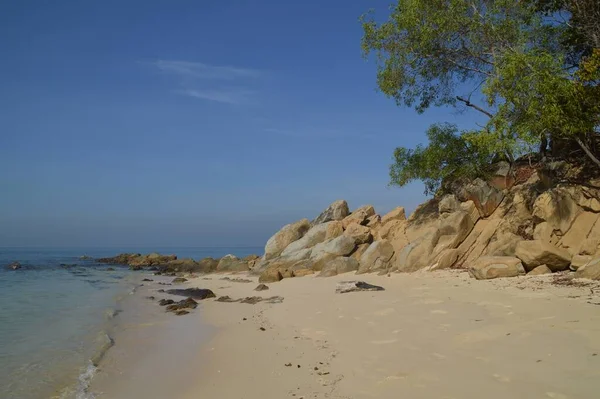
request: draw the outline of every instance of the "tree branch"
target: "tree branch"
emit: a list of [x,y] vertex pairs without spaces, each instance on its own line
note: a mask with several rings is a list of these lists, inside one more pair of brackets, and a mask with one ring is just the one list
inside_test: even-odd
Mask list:
[[467,107],[471,107],[475,109],[489,117],[489,118],[493,118],[494,115],[488,111],[470,102],[470,100],[462,98],[463,97],[457,96],[456,97],[457,100],[463,102]]
[[576,141],[590,159],[600,167],[600,160],[598,160],[585,144],[582,141],[582,140],[577,137],[575,137],[575,139]]

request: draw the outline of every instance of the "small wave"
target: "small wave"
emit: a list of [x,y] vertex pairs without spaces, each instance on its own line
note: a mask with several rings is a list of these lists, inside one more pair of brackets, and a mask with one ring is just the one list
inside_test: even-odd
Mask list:
[[104,357],[107,351],[114,345],[114,341],[108,334],[103,332],[99,335],[98,340],[98,349],[91,359],[92,365],[97,366]]
[[76,391],[75,398],[78,399],[93,399],[96,397],[93,393],[89,392],[89,388],[92,380],[97,371],[97,367],[91,362],[90,362],[85,370],[79,375],[77,393]]

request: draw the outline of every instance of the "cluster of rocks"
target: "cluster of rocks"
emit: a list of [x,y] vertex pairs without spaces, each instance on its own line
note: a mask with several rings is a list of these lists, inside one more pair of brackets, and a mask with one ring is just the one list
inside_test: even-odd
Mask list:
[[153,253],[144,255],[137,253],[126,253],[112,257],[96,259],[100,263],[129,266],[133,270],[139,270],[151,268],[155,268],[159,274],[194,273],[237,272],[249,271],[260,257],[256,255],[250,255],[241,259],[233,255],[227,255],[219,259],[208,257],[197,261],[190,258],[179,259],[176,255],[162,255],[157,253]]
[[311,222],[307,218],[285,226],[268,240],[263,258],[256,263],[253,272],[260,274],[260,282],[274,282],[286,278],[303,276],[316,273],[324,277],[350,272],[367,273],[413,272],[420,270],[436,270],[450,268],[466,268],[473,277],[480,279],[550,273],[568,270],[576,271],[575,277],[600,279],[600,191],[600,181],[586,185],[568,184],[551,181],[540,171],[532,170],[526,177],[515,178],[510,168],[501,164],[492,179],[457,183],[450,194],[440,198],[435,198],[419,206],[411,216],[406,219],[404,208],[399,207],[384,215],[378,215],[370,204],[350,212],[345,200],[336,201]]

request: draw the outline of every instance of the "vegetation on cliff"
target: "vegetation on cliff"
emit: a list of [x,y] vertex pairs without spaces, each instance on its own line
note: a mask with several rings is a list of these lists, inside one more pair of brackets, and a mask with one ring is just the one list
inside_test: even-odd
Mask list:
[[362,44],[365,56],[375,52],[378,62],[377,83],[382,92],[401,105],[413,107],[420,113],[433,106],[465,107],[485,116],[486,122],[477,130],[461,131],[455,125],[435,124],[427,132],[430,144],[412,149],[400,147],[394,151],[394,163],[390,169],[391,184],[401,186],[413,180],[424,180],[427,193],[434,193],[439,189],[443,180],[462,177],[482,177],[492,161],[503,160],[511,162],[526,154],[539,153],[541,157],[584,158],[600,167],[597,144],[600,128],[600,3],[596,0],[398,0],[387,21],[379,24],[369,13],[362,17],[364,33]]

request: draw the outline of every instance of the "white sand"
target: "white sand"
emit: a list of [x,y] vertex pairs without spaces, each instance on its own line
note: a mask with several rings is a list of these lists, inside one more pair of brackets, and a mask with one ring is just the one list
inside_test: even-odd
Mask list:
[[[255,292],[256,278],[250,283],[224,281],[217,275],[192,280],[183,286],[210,288],[219,296],[239,297],[280,295],[286,299],[281,304],[222,303],[206,299],[193,314],[180,317],[169,316],[173,324],[168,345],[157,343],[146,357],[164,372],[131,378],[137,367],[121,367],[120,387],[116,383],[107,398],[197,399],[202,398],[230,399],[333,398],[446,398],[469,399],[600,398],[600,283],[584,287],[559,287],[549,284],[553,276],[529,277],[488,281],[474,281],[465,273],[447,271],[434,273],[394,274],[390,277],[369,275],[357,276],[350,274],[329,278],[303,277],[270,284],[268,291]],[[386,291],[334,294],[336,282],[356,278],[385,287]],[[201,344],[190,339],[190,331],[202,336],[204,321],[218,328],[212,339]],[[150,388],[162,384],[169,387],[169,395]],[[123,381],[138,382],[129,385],[128,395],[123,394]],[[140,381],[146,381],[146,390],[139,390]],[[136,341],[132,339],[123,347],[125,351]],[[113,366],[124,363],[113,357]]]
[[[196,385],[183,398],[353,398],[488,398],[552,398],[600,398],[600,306],[586,302],[600,303],[600,286],[569,288],[540,283],[551,281],[551,276],[476,282],[460,272],[435,273],[397,274],[391,276],[345,275],[329,278],[305,277],[269,284],[271,290],[255,293],[255,284],[233,283],[220,280],[221,276],[213,276],[211,281],[197,280],[190,285],[212,288],[218,295],[228,295],[232,297],[281,295],[286,298],[282,304],[249,304],[204,302],[201,316],[220,329],[214,338],[197,357],[209,360],[199,373]],[[336,282],[356,278],[386,287],[384,292],[334,293]]]

